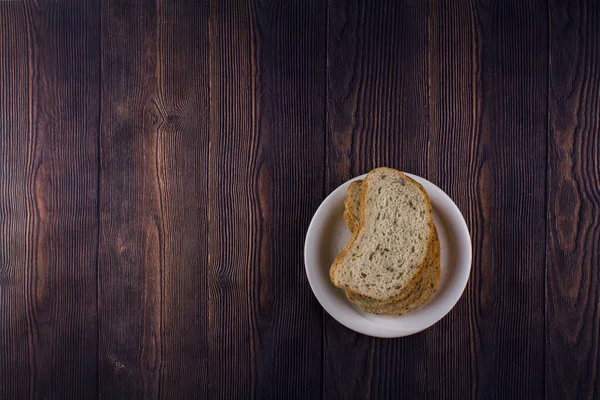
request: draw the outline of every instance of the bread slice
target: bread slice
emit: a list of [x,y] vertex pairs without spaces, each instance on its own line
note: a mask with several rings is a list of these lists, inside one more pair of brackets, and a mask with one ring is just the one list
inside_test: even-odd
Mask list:
[[428,268],[428,275],[409,299],[386,305],[364,304],[361,298],[347,290],[347,295],[350,300],[365,311],[371,313],[385,315],[400,315],[405,314],[425,304],[437,290],[440,278],[440,270],[439,266],[440,257],[439,244],[435,249],[430,258],[431,258]]
[[439,284],[440,276],[439,260],[440,254],[438,246],[438,250],[434,255],[434,261],[432,261],[431,276],[430,282],[422,287],[422,294],[413,303],[405,305],[399,304],[395,307],[390,305],[379,308],[371,309],[368,312],[385,315],[400,315],[405,314],[420,307],[426,303],[437,290]]
[[417,308],[426,303],[436,290],[439,284],[440,273],[439,262],[439,241],[433,248],[433,252],[429,255],[427,265],[427,270],[426,274],[413,293],[408,294],[406,298],[390,304],[385,305],[380,302],[369,300],[357,294],[350,290],[346,290],[346,294],[348,299],[367,312],[378,314],[399,315],[406,313]]
[[[398,315],[406,313],[425,304],[437,289],[440,277],[439,258],[440,250],[436,232],[436,242],[432,249],[432,253],[428,256],[427,271],[414,292],[406,294],[404,298],[387,305],[383,305],[379,302],[365,298],[349,289],[346,289],[346,294],[349,300],[356,304],[365,311],[378,314]],[[360,208],[360,199],[362,188],[362,181],[355,181],[348,187],[344,203],[345,207],[344,218],[351,232],[354,233],[358,225]]]
[[362,183],[360,203],[360,215],[358,226],[349,242],[335,260],[330,270],[330,278],[336,286],[349,290],[366,299],[374,301],[377,306],[383,306],[397,302],[415,291],[427,269],[428,259],[435,245],[437,237],[431,213],[431,204],[422,186],[399,171],[388,168],[379,168],[370,172]]
[[[359,223],[360,205],[360,200],[362,189],[362,181],[360,180],[351,183],[347,190],[344,203],[345,206],[344,217],[350,231],[354,233],[357,228]],[[350,289],[346,289],[346,294],[349,299],[363,309],[375,307],[381,307],[380,302],[365,298],[354,292]],[[420,294],[419,290],[414,292],[405,294],[407,295],[399,301],[406,302],[414,301]],[[429,275],[423,277],[419,283],[418,287],[423,286],[423,281],[427,279]]]
[[[344,200],[344,204],[345,208],[344,213],[344,219],[350,232],[354,233],[358,227],[360,210],[360,199],[362,188],[362,181],[356,181],[351,183],[346,192],[346,196]],[[346,289],[346,295],[350,301],[351,301],[367,312],[372,308],[378,308],[382,306],[380,302],[362,296],[350,289]],[[420,294],[419,290],[411,293],[408,293],[397,301],[404,303],[414,301]],[[418,287],[423,286],[423,281],[429,277],[424,275],[419,282]],[[393,303],[395,306],[397,303]]]

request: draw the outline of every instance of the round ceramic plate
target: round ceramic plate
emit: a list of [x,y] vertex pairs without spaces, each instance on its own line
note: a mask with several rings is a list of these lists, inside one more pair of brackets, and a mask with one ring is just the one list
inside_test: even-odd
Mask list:
[[364,179],[365,175],[354,178],[341,185],[326,198],[316,212],[311,222],[307,233],[304,252],[306,272],[313,292],[324,309],[339,322],[352,330],[366,335],[389,338],[407,336],[421,331],[433,325],[446,315],[455,305],[463,292],[470,274],[472,251],[469,231],[460,211],[450,197],[434,184],[418,176],[407,174],[423,186],[431,199],[434,222],[438,231],[441,253],[441,276],[438,290],[425,305],[404,315],[398,316],[382,316],[364,312],[346,298],[345,291],[334,286],[329,277],[329,269],[337,255],[350,239],[351,235],[343,218],[345,193],[350,183],[355,180]]

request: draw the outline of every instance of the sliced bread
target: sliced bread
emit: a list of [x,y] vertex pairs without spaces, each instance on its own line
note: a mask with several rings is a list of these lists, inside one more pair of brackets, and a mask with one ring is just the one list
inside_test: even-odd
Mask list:
[[428,268],[427,276],[410,297],[405,300],[401,300],[397,302],[385,305],[378,305],[372,302],[365,304],[361,298],[347,290],[346,292],[349,299],[365,311],[370,313],[386,315],[402,315],[420,307],[426,303],[436,291],[438,287],[440,278],[439,257],[440,253],[438,245],[431,255]]
[[[379,301],[371,300],[360,295],[350,289],[346,289],[347,298],[364,310],[368,312],[379,314],[400,315],[408,312],[419,307],[429,300],[431,296],[437,289],[440,277],[439,258],[440,249],[436,230],[436,242],[432,248],[432,252],[428,255],[427,270],[418,285],[417,289],[395,302],[387,305]],[[355,181],[348,187],[345,199],[345,207],[344,218],[351,232],[354,233],[358,225],[360,209],[360,199],[362,188],[361,181]]]
[[418,285],[422,283],[427,267],[429,255],[434,251],[437,236],[432,218],[430,202],[422,186],[399,171],[387,168],[379,168],[370,172],[362,183],[360,199],[360,213],[358,225],[350,241],[335,260],[330,270],[331,281],[337,286],[351,291],[361,297],[375,302],[373,306],[383,306],[395,303],[413,294]]

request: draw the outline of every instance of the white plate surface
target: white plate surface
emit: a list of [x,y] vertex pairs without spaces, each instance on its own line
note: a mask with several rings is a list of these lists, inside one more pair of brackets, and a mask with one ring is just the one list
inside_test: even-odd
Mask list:
[[397,316],[381,316],[364,312],[347,299],[343,290],[335,287],[329,279],[329,269],[338,253],[345,245],[351,236],[343,218],[345,194],[350,182],[364,178],[366,174],[352,179],[341,185],[324,200],[313,217],[307,233],[304,252],[306,272],[314,294],[324,309],[339,322],[350,329],[366,335],[388,338],[407,336],[421,331],[433,325],[441,319],[451,310],[462,295],[470,274],[472,253],[470,235],[462,214],[450,197],[434,184],[423,178],[410,174],[406,174],[424,186],[431,200],[434,222],[438,231],[441,250],[441,276],[438,290],[425,305],[405,315]]

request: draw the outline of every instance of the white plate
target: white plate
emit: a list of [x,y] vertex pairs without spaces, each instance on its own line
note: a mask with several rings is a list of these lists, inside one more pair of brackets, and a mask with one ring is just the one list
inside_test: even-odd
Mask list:
[[387,338],[407,336],[421,331],[435,324],[451,310],[462,295],[470,274],[472,253],[470,235],[462,214],[450,197],[434,184],[418,176],[406,174],[424,186],[431,200],[434,222],[438,231],[441,251],[441,276],[438,290],[425,305],[407,314],[399,316],[381,316],[364,312],[347,299],[344,290],[334,287],[329,277],[329,269],[338,253],[345,245],[351,236],[343,218],[345,194],[350,182],[364,178],[366,174],[352,179],[341,185],[326,198],[316,212],[310,224],[306,237],[304,255],[307,276],[314,294],[325,310],[340,323],[352,330],[367,335]]

